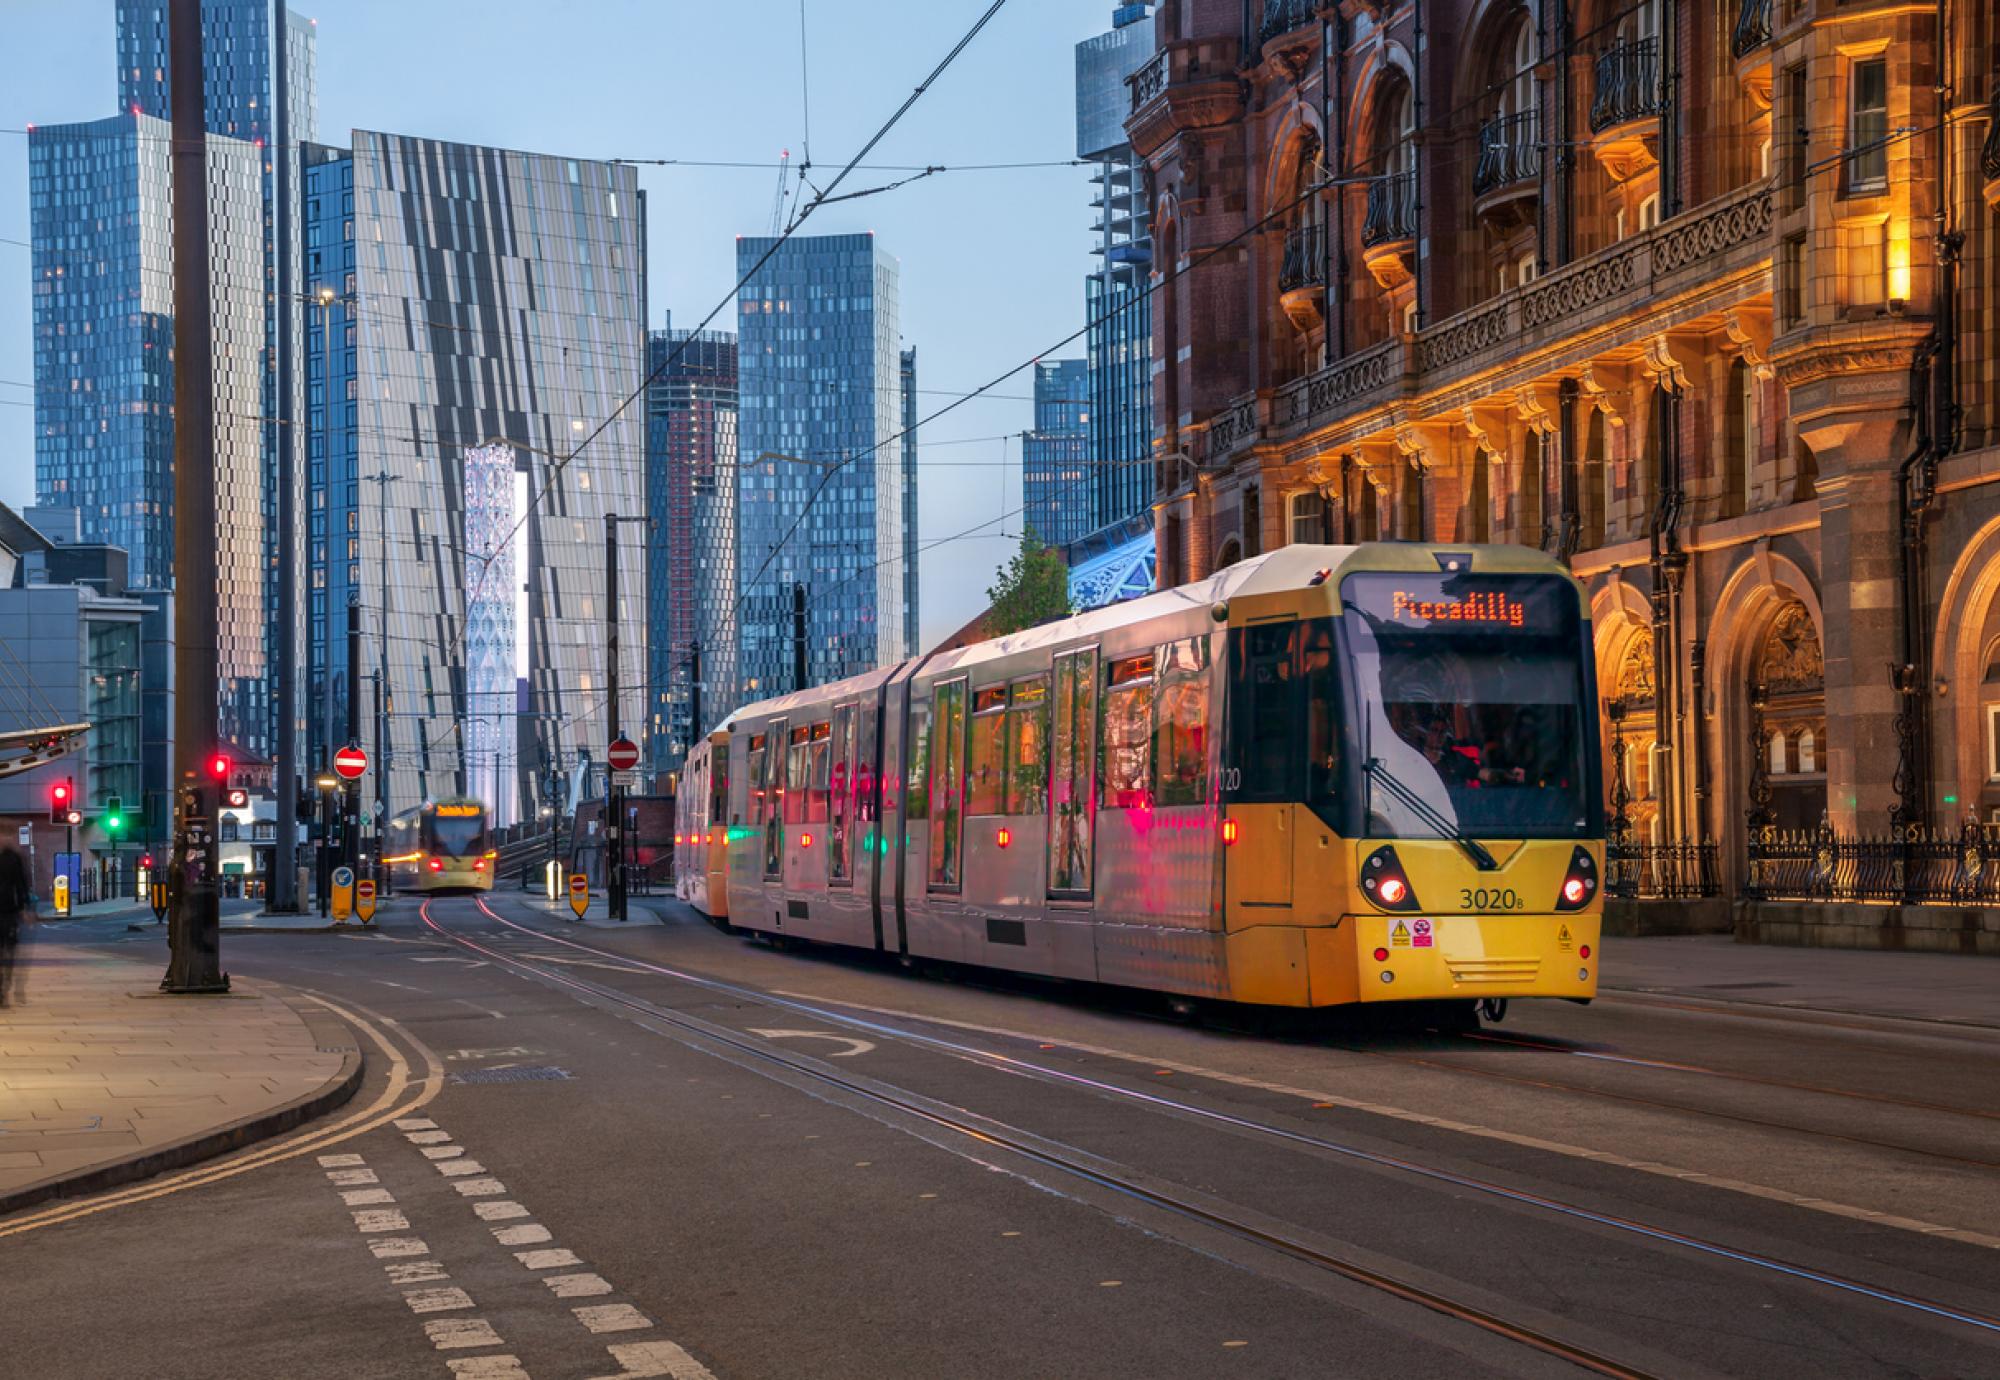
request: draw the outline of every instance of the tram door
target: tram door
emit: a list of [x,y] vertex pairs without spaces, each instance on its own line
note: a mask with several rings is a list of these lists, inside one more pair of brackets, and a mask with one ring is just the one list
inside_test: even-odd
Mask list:
[[1089,901],[1092,892],[1094,865],[1094,773],[1098,683],[1098,651],[1091,648],[1058,656],[1054,660],[1054,708],[1050,752],[1051,766],[1048,895],[1052,900]]
[[1231,817],[1239,823],[1238,841],[1227,851],[1227,899],[1243,906],[1287,906],[1292,902],[1294,834],[1297,828],[1298,766],[1305,748],[1302,736],[1302,691],[1297,622],[1254,625],[1231,634],[1226,795]]

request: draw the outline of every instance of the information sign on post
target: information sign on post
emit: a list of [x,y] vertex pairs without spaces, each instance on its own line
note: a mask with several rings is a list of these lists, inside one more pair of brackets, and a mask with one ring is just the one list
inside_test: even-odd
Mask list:
[[572,873],[569,879],[569,897],[571,908],[579,919],[584,915],[589,903],[589,887],[586,873]]
[[355,903],[355,912],[364,924],[372,924],[373,918],[376,908],[376,882],[371,879],[362,879],[356,884]]
[[331,919],[336,923],[346,923],[353,910],[355,875],[352,868],[342,865],[333,870],[330,900]]

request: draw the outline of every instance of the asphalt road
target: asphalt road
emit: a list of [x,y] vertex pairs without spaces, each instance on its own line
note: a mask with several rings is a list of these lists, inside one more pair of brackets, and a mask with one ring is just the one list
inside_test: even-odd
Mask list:
[[[2000,1377],[2000,1031],[1635,998],[1520,1008],[1482,1037],[1190,1025],[1116,994],[910,974],[821,952],[778,951],[719,933],[667,903],[667,924],[579,927],[505,893],[389,906],[378,934],[260,935],[231,941],[228,967],[316,992],[352,1012],[377,1041],[364,1091],[299,1144],[281,1143],[201,1178],[66,1220],[0,1219],[0,1249],[16,1306],[0,1309],[0,1371],[20,1376],[949,1377],[1658,1375]],[[108,922],[37,934],[36,942],[161,946]]]

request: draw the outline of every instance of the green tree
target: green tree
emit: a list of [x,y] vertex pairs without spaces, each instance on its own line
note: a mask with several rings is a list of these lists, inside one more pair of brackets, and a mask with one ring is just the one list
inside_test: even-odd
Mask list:
[[1063,618],[1074,612],[1069,599],[1068,571],[1060,553],[1024,533],[1019,550],[997,574],[997,582],[987,590],[992,605],[987,622],[988,635],[998,636]]

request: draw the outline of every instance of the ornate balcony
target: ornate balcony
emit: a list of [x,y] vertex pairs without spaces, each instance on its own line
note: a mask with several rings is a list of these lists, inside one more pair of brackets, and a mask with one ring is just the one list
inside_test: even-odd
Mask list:
[[1361,237],[1365,264],[1384,289],[1393,290],[1413,277],[1417,211],[1417,182],[1415,172],[1382,175],[1368,184],[1365,218]]
[[1309,26],[1315,22],[1316,0],[1265,0],[1259,33],[1260,41],[1266,43],[1284,34]]
[[1769,44],[1773,35],[1772,21],[1773,9],[1772,0],[1739,0],[1739,10],[1732,43],[1733,56],[1740,59]]
[[1538,111],[1490,117],[1480,128],[1479,157],[1472,177],[1476,213],[1503,230],[1511,229],[1532,213],[1533,201],[1539,193],[1541,158]]
[[1172,52],[1165,48],[1158,52],[1142,67],[1126,78],[1131,92],[1131,109],[1136,112],[1166,91],[1170,75]]
[[1601,53],[1596,61],[1594,95],[1589,115],[1594,150],[1614,181],[1622,182],[1657,165],[1658,118],[1665,105],[1658,38],[1622,41]]
[[2000,205],[2000,73],[1995,73],[1989,80],[1993,90],[1988,133],[1982,152],[1982,171],[1986,199],[1991,204]]
[[1306,333],[1316,328],[1323,318],[1327,236],[1324,224],[1307,224],[1293,228],[1285,238],[1278,280],[1280,304],[1297,329]]

